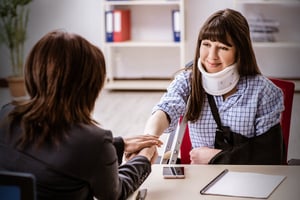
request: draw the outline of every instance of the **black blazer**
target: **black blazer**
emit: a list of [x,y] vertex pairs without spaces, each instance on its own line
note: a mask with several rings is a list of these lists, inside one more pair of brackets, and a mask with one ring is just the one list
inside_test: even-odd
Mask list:
[[73,126],[68,137],[63,142],[59,147],[49,145],[45,145],[38,149],[31,147],[21,150],[15,147],[16,138],[22,133],[19,126],[15,127],[11,138],[8,131],[10,124],[7,115],[13,109],[13,105],[6,105],[0,112],[0,170],[26,172],[34,174],[36,178],[37,188],[37,196],[39,200],[48,199],[70,199],[74,200],[93,199],[93,197],[100,199],[125,199],[139,187],[151,172],[151,164],[148,159],[142,156],[137,156],[125,164],[119,166],[122,159],[124,148],[124,143],[122,138],[113,138],[111,131],[105,130],[93,125],[86,125],[80,124]]

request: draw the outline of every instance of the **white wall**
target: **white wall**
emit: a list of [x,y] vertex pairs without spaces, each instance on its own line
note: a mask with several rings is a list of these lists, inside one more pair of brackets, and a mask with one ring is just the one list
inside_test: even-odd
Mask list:
[[[74,32],[79,34],[83,36],[96,45],[100,47],[101,41],[100,43],[101,38],[100,34],[101,32],[101,28],[100,24],[102,21],[100,12],[101,4],[101,0],[34,0],[30,6],[30,14],[28,28],[28,39],[25,45],[25,55],[27,55],[34,44],[45,34],[50,31],[57,29],[62,29],[70,32]],[[8,51],[1,45],[0,54],[0,77],[4,77],[10,74],[11,72],[9,65]]]
[[273,5],[253,5],[242,7],[235,5],[234,0],[224,0],[220,1],[216,0],[186,0],[186,60],[188,61],[194,58],[195,47],[199,30],[207,17],[217,10],[225,8],[236,8],[241,9],[241,11],[245,16],[249,16],[257,14],[261,14],[272,19],[278,20],[280,24],[280,30],[277,36],[278,41],[284,42],[295,41],[295,46],[293,47],[288,46],[284,48],[280,45],[279,48],[259,47],[254,48],[259,67],[264,75],[269,76],[287,78],[300,78],[300,69],[299,65],[300,61],[300,23],[296,23],[296,21],[300,16],[300,4],[296,5],[292,4],[282,5],[283,4]]
[[185,8],[186,8],[185,12],[186,16],[185,18],[186,30],[186,61],[192,60],[194,58],[194,54],[197,41],[198,34],[201,27],[204,22],[210,15],[218,10],[226,8],[233,8],[234,2],[233,4],[233,0],[186,0]]
[[[27,55],[32,46],[36,43],[38,39],[46,33],[55,29],[63,29],[67,31],[74,32],[82,35],[90,41],[101,48],[103,30],[101,30],[103,19],[101,13],[101,4],[103,0],[34,0],[31,5],[31,10],[29,22],[28,39],[25,46],[26,51],[24,55]],[[186,33],[186,61],[191,60],[194,56],[195,47],[197,39],[198,32],[205,19],[214,12],[220,9],[234,7],[234,0],[186,0]],[[300,50],[299,46],[293,49],[287,49],[272,51],[266,48],[256,50],[259,65],[264,73],[269,76],[300,77],[300,71],[298,68],[300,61]],[[4,77],[10,74],[9,62],[8,57],[8,52],[2,47],[0,50],[0,77]],[[292,22],[293,29],[297,26],[294,36],[300,39],[299,28],[299,23],[294,25],[294,27]],[[281,13],[280,16],[287,15],[289,11],[285,11],[285,13]],[[290,28],[284,28],[285,31]]]
[[[43,35],[52,30],[57,29],[65,29],[66,31],[75,32],[82,35],[92,42],[101,47],[101,42],[103,31],[101,29],[101,24],[103,21],[101,14],[101,6],[103,0],[34,0],[31,5],[31,10],[28,31],[28,40],[25,45],[25,55],[27,55],[32,47]],[[197,37],[198,30],[205,19],[213,12],[220,8],[231,7],[233,6],[232,0],[221,0],[223,1],[215,0],[186,0],[186,39],[187,43],[186,48],[186,60],[192,59],[194,52],[194,47]],[[8,52],[2,46],[0,49],[1,52],[0,57],[0,77],[5,77],[11,73],[9,66]]]
[[[52,30],[61,28],[71,32],[75,32],[82,35],[96,45],[101,47],[101,37],[104,31],[101,29],[103,20],[101,14],[101,4],[103,0],[34,0],[31,6],[31,13],[30,15],[28,40],[26,43],[26,55],[31,48],[43,35]],[[212,13],[219,9],[229,7],[233,7],[233,0],[186,0],[186,60],[188,61],[192,59],[194,55],[196,41],[199,29],[206,18]],[[256,50],[258,60],[263,72],[269,75],[273,74],[296,77],[300,77],[300,71],[298,67],[300,60],[299,46],[294,49],[286,49],[275,51],[269,51],[265,49]],[[292,151],[290,151],[291,157],[299,157],[297,153],[299,137],[297,137],[299,129],[298,125],[299,117],[295,116],[300,112],[293,112],[293,116],[291,129],[291,145]],[[0,49],[0,78],[5,77],[11,73],[9,67],[8,51],[2,47]],[[292,30],[296,27],[297,31],[292,34],[300,40],[299,28],[300,23],[294,23],[300,17],[295,17],[295,20],[290,21],[291,28],[287,27],[284,31]],[[275,11],[282,16],[288,14]],[[299,110],[299,106],[295,104],[295,111]],[[294,102],[298,102],[299,97]]]

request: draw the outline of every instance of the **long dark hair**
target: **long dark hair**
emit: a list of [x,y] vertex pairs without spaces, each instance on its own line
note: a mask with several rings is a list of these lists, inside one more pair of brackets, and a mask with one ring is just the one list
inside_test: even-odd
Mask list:
[[197,67],[197,62],[200,56],[200,48],[202,40],[207,39],[214,41],[218,41],[223,43],[229,45],[228,38],[229,36],[231,38],[236,48],[236,61],[238,69],[240,76],[247,76],[259,74],[261,73],[258,67],[255,56],[251,41],[249,27],[248,23],[246,19],[242,14],[237,11],[230,9],[223,9],[225,10],[220,10],[211,15],[206,21],[199,32],[195,54],[193,64],[192,70],[191,85],[191,97],[187,112],[187,119],[191,121],[196,121],[199,117],[203,106],[204,100],[206,97],[205,92],[202,86],[201,74]]
[[100,49],[95,46],[79,35],[58,31],[54,31],[47,34],[38,41],[32,49],[26,61],[25,68],[25,81],[30,100],[25,104],[16,106],[9,116],[12,118],[12,128],[16,122],[21,124],[22,134],[18,142],[21,147],[23,147],[30,143],[39,146],[46,142],[52,144],[58,144],[68,135],[68,131],[73,125],[86,124],[95,124],[96,122],[92,119],[91,114],[94,108],[95,102],[104,84],[106,75],[106,68],[103,54]]

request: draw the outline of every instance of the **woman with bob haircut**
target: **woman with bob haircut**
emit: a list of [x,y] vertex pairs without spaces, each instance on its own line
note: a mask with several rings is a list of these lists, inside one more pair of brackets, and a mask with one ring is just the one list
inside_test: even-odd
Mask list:
[[283,164],[283,142],[280,125],[280,115],[284,108],[282,91],[267,78],[262,75],[258,67],[251,41],[248,22],[242,14],[232,9],[224,9],[213,13],[206,21],[199,32],[194,59],[184,70],[178,73],[154,109],[145,127],[144,133],[160,136],[164,132],[173,132],[178,124],[178,120],[182,115],[188,123],[189,132],[192,145],[190,156],[191,164],[213,164],[217,163],[232,164]]
[[[104,57],[101,50],[79,35],[60,31],[53,31],[42,37],[32,49],[27,59],[25,67],[25,78],[26,86],[30,99],[21,103],[5,105],[0,112],[0,170],[14,171],[31,173],[36,177],[37,189],[37,199],[70,199],[74,200],[93,199],[127,199],[143,182],[151,171],[151,165],[157,157],[156,145],[160,146],[161,142],[155,136],[143,135],[126,138],[113,138],[111,131],[102,129],[96,121],[91,117],[99,93],[103,87],[106,76],[106,69]],[[121,165],[124,151],[131,156],[127,162]]]

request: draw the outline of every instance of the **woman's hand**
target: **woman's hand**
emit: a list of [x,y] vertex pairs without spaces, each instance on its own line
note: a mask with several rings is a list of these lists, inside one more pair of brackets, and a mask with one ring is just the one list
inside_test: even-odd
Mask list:
[[211,159],[218,153],[222,150],[218,149],[215,149],[207,147],[201,147],[190,150],[190,154],[191,164],[208,164]]
[[152,164],[155,163],[156,160],[158,156],[158,154],[156,146],[150,146],[152,147],[147,147],[142,149],[137,155],[141,155],[146,157]]
[[154,146],[152,145],[159,147],[163,144],[159,139],[157,136],[149,135],[137,135],[139,136],[135,136],[127,138],[123,138],[124,142],[124,152],[127,154],[131,154],[139,152],[140,150],[144,148]]

